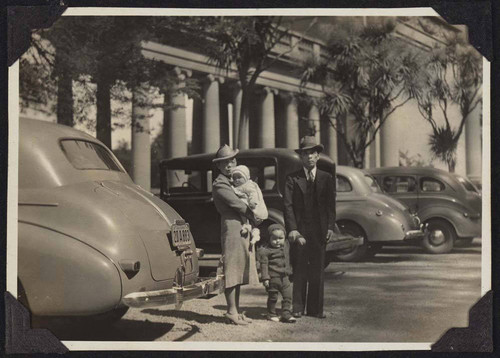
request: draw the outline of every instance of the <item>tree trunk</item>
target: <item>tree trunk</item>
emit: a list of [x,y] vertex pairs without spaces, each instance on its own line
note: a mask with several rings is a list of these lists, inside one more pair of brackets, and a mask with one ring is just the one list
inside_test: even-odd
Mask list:
[[57,89],[57,123],[73,127],[74,123],[73,114],[73,99],[72,82],[72,78],[71,74],[68,69],[63,66],[60,59],[56,52],[56,57]]
[[453,159],[451,160],[447,163],[448,165],[448,169],[450,173],[455,173],[456,161]]
[[96,104],[97,109],[96,124],[96,131],[97,139],[104,143],[107,147],[111,149],[111,119],[110,96],[110,82],[106,79],[99,78],[97,81]]

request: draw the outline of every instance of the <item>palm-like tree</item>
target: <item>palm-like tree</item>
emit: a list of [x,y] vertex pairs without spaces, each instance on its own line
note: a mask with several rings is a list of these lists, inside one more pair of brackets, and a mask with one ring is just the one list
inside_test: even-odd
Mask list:
[[[482,102],[482,59],[475,49],[458,37],[452,39],[446,47],[434,49],[426,65],[425,78],[426,84],[421,89],[417,96],[419,111],[432,128],[432,133],[429,137],[430,150],[436,158],[447,164],[450,172],[455,172],[457,146],[466,121],[471,113]],[[453,106],[458,107],[460,115],[458,126],[454,128],[451,123],[450,111]],[[439,123],[435,114],[436,109],[442,117],[445,123]]]
[[[342,25],[335,28],[329,40],[328,49],[328,58],[319,60],[312,58],[305,62],[302,78],[302,84],[310,82],[322,85],[323,95],[318,104],[323,116],[337,132],[347,151],[351,162],[357,167],[363,167],[366,149],[375,140],[375,136],[389,116],[415,96],[419,85],[418,77],[420,56],[404,42],[394,36],[395,22],[392,20],[373,25],[358,27]],[[354,120],[355,134],[351,136],[342,120],[346,115]]]

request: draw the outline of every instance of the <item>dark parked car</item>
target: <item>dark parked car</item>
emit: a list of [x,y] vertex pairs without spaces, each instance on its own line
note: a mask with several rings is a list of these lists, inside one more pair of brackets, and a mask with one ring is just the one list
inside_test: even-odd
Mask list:
[[[389,242],[421,239],[423,234],[419,226],[418,218],[411,216],[406,208],[402,204],[382,193],[374,179],[358,169],[338,166],[337,171],[337,223],[342,233],[355,238],[364,238],[355,245],[351,244],[344,247],[329,246],[328,261],[335,258],[345,261],[355,261],[374,254],[383,242]],[[211,184],[217,174],[212,162],[214,154],[200,154],[186,157],[163,160],[160,165],[161,185],[160,196],[192,224],[193,233],[197,240],[197,244],[209,254],[220,254],[220,219],[212,201]],[[240,151],[237,158],[239,164],[249,166],[251,178],[259,184],[269,211],[269,218],[261,226],[261,233],[265,236],[264,228],[274,222],[283,224],[283,197],[286,175],[301,168],[301,162],[297,153],[288,149],[252,149]],[[329,172],[333,172],[334,164],[328,156],[321,154],[318,167]]]
[[469,244],[472,242],[473,238],[481,236],[481,195],[478,189],[466,178],[456,174],[433,168],[411,167],[389,167],[372,169],[368,170],[377,180],[386,193],[401,201],[420,217],[422,221],[428,224],[429,234],[423,241],[424,246],[430,253],[446,253],[452,250],[457,239]]
[[189,226],[174,209],[134,183],[111,151],[95,138],[69,127],[35,120],[20,120],[18,216],[18,297],[37,316],[91,316],[102,314],[118,319],[129,307],[147,307],[181,303],[186,300],[222,290],[224,281],[220,276],[203,280],[199,278],[198,256],[202,250],[197,250]]

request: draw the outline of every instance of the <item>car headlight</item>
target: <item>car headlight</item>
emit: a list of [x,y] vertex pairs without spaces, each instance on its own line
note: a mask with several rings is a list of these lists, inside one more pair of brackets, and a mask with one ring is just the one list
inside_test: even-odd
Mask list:
[[382,216],[383,214],[384,213],[380,210],[377,210],[376,213],[377,216]]
[[463,213],[464,217],[467,217],[465,218],[469,217],[469,214],[467,212],[465,212]]

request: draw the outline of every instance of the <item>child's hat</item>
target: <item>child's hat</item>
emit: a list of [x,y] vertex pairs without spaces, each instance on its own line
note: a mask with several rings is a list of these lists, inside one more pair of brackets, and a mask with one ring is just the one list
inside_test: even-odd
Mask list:
[[273,231],[278,230],[280,230],[286,233],[285,229],[281,224],[275,223],[273,224],[271,224],[268,228],[268,232],[269,236],[271,236]]
[[249,180],[250,176],[249,168],[247,166],[243,165],[239,165],[232,169],[231,173],[232,175],[235,173],[239,173],[247,180]]

